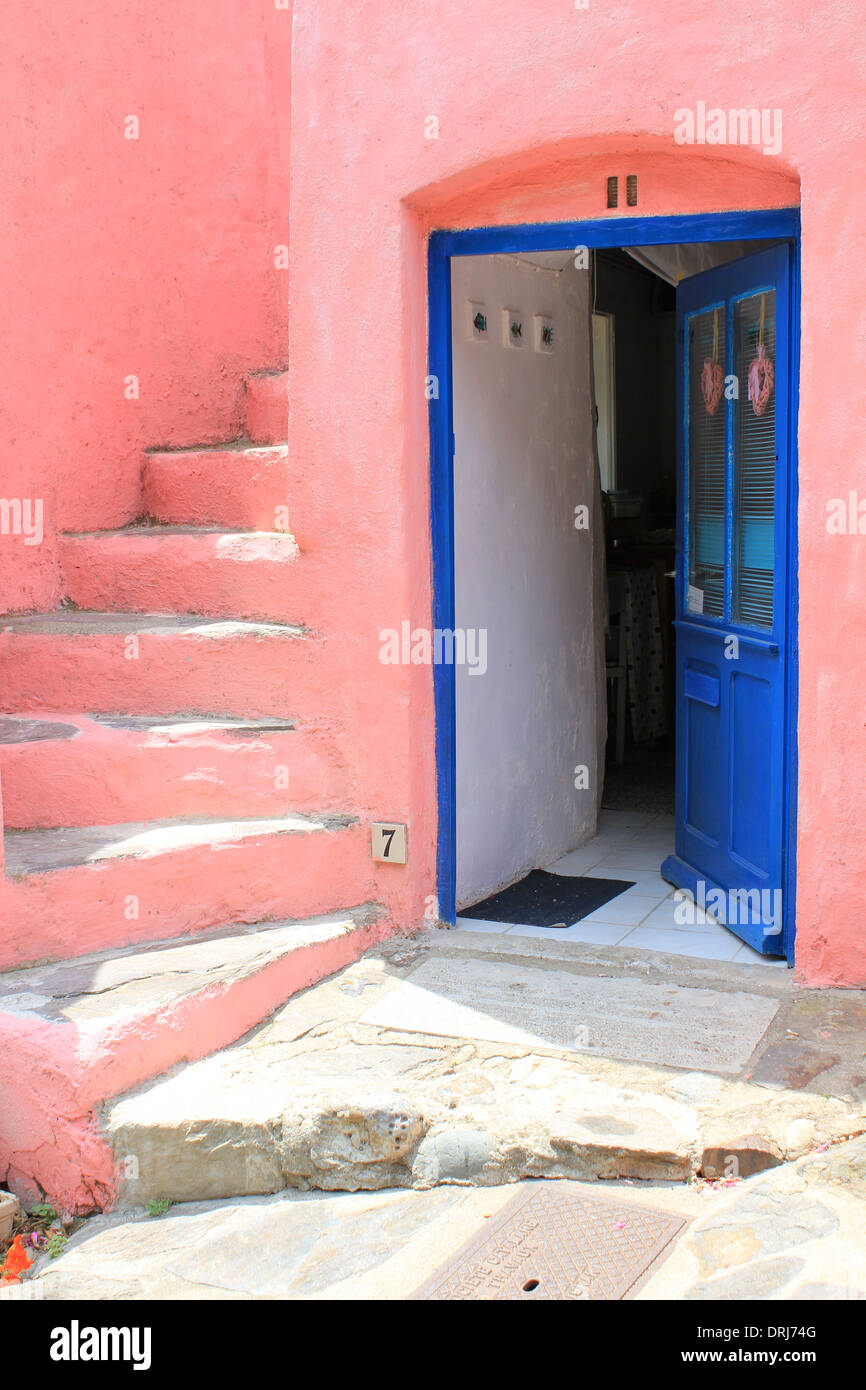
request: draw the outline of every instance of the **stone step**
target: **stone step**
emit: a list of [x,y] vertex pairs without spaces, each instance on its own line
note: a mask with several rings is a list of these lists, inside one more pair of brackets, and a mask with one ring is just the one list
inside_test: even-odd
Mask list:
[[359,902],[375,896],[367,828],[348,817],[287,816],[267,818],[129,823],[95,827],[8,831],[5,835],[6,876],[0,880],[0,919],[7,925],[0,948],[0,968],[10,968],[155,940],[168,940],[225,923],[325,912],[341,902]]
[[[115,1186],[113,1158],[108,1147],[91,1136],[94,1108],[107,1097],[228,1044],[259,1023],[288,998],[350,962],[382,934],[383,909],[371,904],[314,918],[263,921],[162,944],[92,954],[72,962],[0,974],[0,1046],[4,1059],[4,1082],[16,1084],[17,1106],[0,1114],[0,1149],[6,1149],[20,1189],[38,1186],[69,1211],[110,1203]],[[125,1169],[143,1160],[125,1154]]]
[[51,613],[6,617],[0,621],[0,681],[5,709],[51,710],[62,709],[142,715],[208,715],[256,718],[266,716],[316,718],[322,706],[322,689],[328,678],[320,662],[308,659],[315,652],[320,657],[322,643],[299,626],[282,623],[208,619],[194,614],[149,614],[85,611],[63,608]]
[[341,829],[352,823],[350,818],[284,815],[279,817],[220,820],[181,818],[156,822],[149,821],[26,830],[7,830],[4,835],[6,876],[16,878],[81,866],[90,866],[117,859],[149,859],[199,849],[214,851],[249,839],[260,840],[271,836],[305,834]]
[[288,424],[288,371],[283,371],[253,373],[246,378],[245,387],[247,432],[252,441],[263,444],[279,443],[287,438]]
[[[103,1111],[104,1134],[120,1165],[128,1154],[138,1155],[138,1166],[121,1176],[119,1205],[132,1206],[163,1198],[181,1202],[276,1192],[284,1188],[357,1191],[401,1187],[425,1188],[455,1181],[491,1186],[529,1176],[686,1181],[696,1166],[694,1115],[685,1105],[588,1086],[551,1064],[555,1093],[546,1104],[535,1089],[526,1095],[517,1064],[513,1084],[483,1083],[484,1062],[481,1058],[464,1093],[461,1068],[441,1048],[441,1039],[375,1033],[358,1023],[329,1035],[348,1005],[362,1005],[372,980],[349,973],[281,1008],[265,1026],[227,1048],[107,1103]],[[470,1118],[474,1100],[490,1101],[495,1090],[499,1102],[493,1129]],[[348,997],[342,1005],[322,995],[342,988]]]
[[293,721],[86,715],[79,713],[28,711],[0,717],[0,777],[4,823],[7,830],[113,824],[133,820],[162,820],[174,817],[237,817],[282,815],[289,804],[298,811],[337,810],[346,804],[346,780],[324,731],[296,726]]
[[[671,1182],[749,1176],[863,1130],[862,1104],[848,1097],[760,1084],[752,1068],[797,1013],[766,1026],[786,1000],[803,1019],[816,1001],[799,1002],[775,969],[725,964],[718,982],[704,961],[679,961],[650,952],[622,953],[572,942],[512,941],[512,955],[500,948],[504,938],[430,930],[408,941],[386,940],[337,976],[290,1000],[263,1025],[222,1050],[110,1101],[100,1113],[104,1134],[118,1160],[138,1154],[138,1167],[124,1176],[118,1202],[127,1206],[162,1198],[181,1202],[277,1192],[284,1188],[351,1191],[458,1184],[485,1187],[534,1178]],[[856,1038],[857,1001],[838,1031]],[[819,1019],[839,1016],[840,1000],[830,996]],[[851,1041],[850,1062],[860,1055]]]
[[301,619],[303,606],[296,581],[295,563],[299,553],[295,539],[287,533],[231,531],[215,528],[151,526],[82,534],[64,534],[57,539],[64,595],[80,609],[137,612],[194,612],[214,617],[286,620]]
[[238,442],[225,446],[178,450],[153,450],[145,455],[142,471],[144,505],[148,514],[162,523],[201,526],[212,525],[284,530],[287,499],[288,450],[285,444],[260,447]]

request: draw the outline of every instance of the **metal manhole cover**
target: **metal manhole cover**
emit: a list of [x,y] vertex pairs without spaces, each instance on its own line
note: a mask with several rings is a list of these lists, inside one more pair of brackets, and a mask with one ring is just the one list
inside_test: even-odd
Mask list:
[[665,1249],[685,1225],[685,1220],[657,1210],[572,1191],[567,1183],[557,1181],[530,1186],[511,1199],[481,1233],[468,1242],[413,1295],[416,1300],[616,1300],[632,1296],[664,1254]]

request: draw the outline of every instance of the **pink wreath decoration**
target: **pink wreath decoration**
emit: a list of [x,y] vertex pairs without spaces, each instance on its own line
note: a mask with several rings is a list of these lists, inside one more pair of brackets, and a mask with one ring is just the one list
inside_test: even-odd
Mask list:
[[772,360],[767,353],[762,342],[758,347],[758,355],[750,365],[748,373],[748,397],[752,404],[755,416],[762,416],[766,410],[774,387],[774,368]]
[[701,378],[701,384],[704,402],[708,414],[712,416],[716,413],[723,394],[724,386],[724,375],[721,365],[717,362],[707,358],[704,362]]

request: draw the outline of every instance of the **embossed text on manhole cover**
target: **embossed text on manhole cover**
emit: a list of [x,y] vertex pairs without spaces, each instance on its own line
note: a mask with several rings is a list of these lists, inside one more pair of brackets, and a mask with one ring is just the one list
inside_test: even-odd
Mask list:
[[528,1185],[416,1292],[413,1298],[428,1300],[619,1300],[633,1295],[686,1222],[682,1218],[649,1208],[595,1196],[562,1180]]

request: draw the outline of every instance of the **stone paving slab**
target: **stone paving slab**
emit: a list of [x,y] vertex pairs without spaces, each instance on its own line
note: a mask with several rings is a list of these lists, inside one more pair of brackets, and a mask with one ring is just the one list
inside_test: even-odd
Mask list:
[[685,958],[657,951],[622,947],[601,947],[553,938],[515,938],[496,933],[482,934],[442,930],[425,932],[411,945],[393,941],[378,948],[384,959],[406,961],[407,968],[431,957],[496,961],[516,960],[539,969],[565,969],[594,978],[660,981],[723,993],[743,991],[780,1001],[776,1017],[741,1076],[767,1088],[783,1091],[804,1091],[866,1103],[866,990],[799,988],[792,972],[767,965],[750,965]]
[[525,964],[448,958],[423,961],[407,980],[365,1012],[359,1022],[386,1028],[486,1041],[581,1050],[626,1061],[647,1062],[734,1075],[741,1072],[777,1013],[778,1001],[746,992],[727,993],[635,978],[602,979],[553,970],[528,970]]
[[[72,1238],[62,1258],[36,1266],[43,1297],[50,1299],[367,1299],[408,1300],[472,1235],[480,1232],[517,1193],[514,1186],[489,1189],[439,1188],[424,1192],[334,1193],[293,1193],[241,1199],[228,1203],[196,1203],[171,1209],[165,1216],[96,1217]],[[686,1220],[701,1210],[700,1198],[687,1187],[605,1186],[604,1191],[620,1204],[646,1204]],[[568,1184],[591,1194],[599,1189]]]
[[231,1203],[195,1203],[171,1209],[164,1217],[94,1218],[73,1238],[60,1260],[42,1264],[39,1279],[46,1299],[247,1299],[405,1297],[463,1240],[466,1231],[476,1229],[514,1194],[511,1188],[484,1192],[453,1188],[421,1193],[390,1192],[354,1194],[286,1193],[276,1197],[245,1198]]
[[670,1260],[651,1277],[638,1297],[649,1299],[674,1297],[691,1301],[768,1299],[779,1300],[866,1299],[866,1135],[847,1143],[806,1157],[724,1191],[714,1209],[697,1221],[678,1244]]

